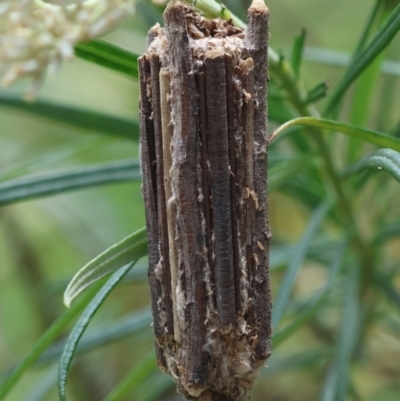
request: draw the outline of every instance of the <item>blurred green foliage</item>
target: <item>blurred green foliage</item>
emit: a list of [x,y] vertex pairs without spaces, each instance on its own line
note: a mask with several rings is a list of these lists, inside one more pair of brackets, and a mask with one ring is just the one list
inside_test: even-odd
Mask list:
[[[400,399],[400,154],[392,149],[379,150],[369,143],[362,128],[390,135],[386,146],[394,149],[400,135],[399,58],[400,1],[368,0],[345,1],[269,0],[271,44],[269,104],[270,131],[295,117],[325,117],[356,126],[358,139],[320,130],[327,124],[292,126],[271,143],[269,154],[270,223],[273,235],[271,262],[274,297],[274,323],[273,354],[252,393],[252,400],[390,401]],[[62,354],[61,375],[63,381],[75,351],[67,389],[68,400],[145,400],[149,401],[178,400],[172,380],[155,369],[144,258],[130,272],[128,266],[90,288],[66,311],[62,303],[62,293],[76,271],[94,257],[144,225],[144,215],[137,164],[138,152],[138,95],[136,56],[144,51],[146,32],[154,23],[161,22],[162,8],[147,0],[137,1],[135,15],[101,41],[78,46],[76,63],[65,65],[61,73],[49,78],[36,103],[28,105],[20,100],[22,86],[0,93],[0,399],[20,401],[56,400],[57,363]],[[228,0],[225,5],[240,18],[245,18],[249,1]],[[98,311],[100,305],[117,282],[121,281]],[[64,349],[67,337],[80,316]]]

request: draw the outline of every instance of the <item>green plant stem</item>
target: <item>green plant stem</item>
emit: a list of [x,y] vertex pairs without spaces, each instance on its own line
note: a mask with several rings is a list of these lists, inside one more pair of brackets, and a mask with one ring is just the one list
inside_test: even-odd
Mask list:
[[207,17],[210,18],[214,18],[218,17],[225,20],[229,20],[231,19],[233,23],[237,26],[241,28],[245,28],[246,24],[242,20],[236,16],[223,5],[213,0],[196,0],[192,1],[188,0],[184,0],[184,2],[193,5]]

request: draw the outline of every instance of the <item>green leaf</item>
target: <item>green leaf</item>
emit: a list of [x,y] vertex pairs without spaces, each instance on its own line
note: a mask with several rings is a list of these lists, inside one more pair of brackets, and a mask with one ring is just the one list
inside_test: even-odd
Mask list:
[[49,101],[41,100],[37,100],[33,103],[24,101],[18,96],[6,93],[0,92],[0,104],[8,107],[17,109],[55,121],[64,123],[72,126],[91,130],[116,136],[127,138],[131,140],[138,141],[139,137],[139,126],[137,122],[85,109],[77,108],[66,105],[56,104]]
[[[383,61],[383,53],[381,53],[361,75],[357,83],[352,96],[351,109],[351,124],[358,126],[364,126],[368,121],[371,104],[371,100],[376,89],[380,76],[381,68]],[[363,50],[367,42],[370,33],[374,28],[378,28],[390,13],[387,9],[388,1],[376,1],[360,39],[355,52],[353,59]],[[348,162],[355,162],[360,156],[361,147],[359,142],[351,138],[348,144]],[[389,109],[388,105],[384,105],[384,110]]]
[[385,1],[377,0],[374,5],[368,17],[367,22],[364,27],[364,29],[361,35],[355,50],[354,54],[356,55],[360,53],[365,47],[372,30],[377,20],[381,13],[380,12],[382,8],[382,5],[384,5]]
[[139,56],[121,48],[106,42],[99,40],[91,40],[93,41],[78,44],[75,48],[75,54],[79,57],[85,60],[101,66],[124,74],[133,79],[138,79],[138,68],[137,59]]
[[[376,90],[380,76],[380,71],[383,55],[379,55],[374,61],[362,74],[355,87],[352,98],[351,115],[351,124],[355,126],[363,126],[367,124],[370,115],[371,101]],[[348,142],[348,155],[347,159],[350,163],[354,162],[360,157],[362,149],[360,142],[354,138],[350,138]]]
[[291,64],[296,77],[298,79],[300,75],[300,69],[302,61],[305,41],[306,35],[306,30],[303,28],[300,34],[295,37],[293,43],[292,47],[291,60]]
[[335,400],[335,396],[337,377],[337,371],[336,366],[334,366],[329,369],[327,373],[322,391],[321,398],[322,401],[337,401]]
[[293,258],[287,270],[280,287],[276,298],[274,301],[274,306],[272,314],[272,325],[275,331],[277,331],[281,320],[286,310],[290,295],[299,271],[303,263],[309,248],[313,239],[320,227],[326,215],[332,206],[332,203],[322,203],[317,209],[312,216],[304,234],[293,254]]
[[27,391],[27,395],[24,397],[24,401],[43,401],[51,390],[52,390],[57,376],[57,371],[53,365],[46,374],[36,382],[34,386]]
[[380,290],[382,290],[385,295],[388,299],[390,301],[391,301],[396,308],[397,311],[400,311],[400,294],[392,284],[390,280],[385,277],[381,274],[375,274],[374,277],[374,282]]
[[145,380],[157,369],[157,365],[155,355],[153,349],[136,365],[132,369],[114,389],[105,397],[104,401],[121,401],[127,399],[129,395],[135,392],[139,387],[141,383]]
[[40,197],[54,195],[69,191],[113,183],[119,183],[129,181],[140,181],[141,177],[139,163],[129,160],[117,161],[119,162],[106,163],[99,165],[94,165],[69,171],[30,177],[22,177],[0,183],[0,206]]
[[331,370],[328,374],[327,378],[321,399],[325,401],[346,401],[351,384],[350,377],[350,365],[354,354],[354,350],[357,345],[357,340],[359,332],[360,317],[359,294],[359,269],[353,265],[349,265],[346,278],[341,331],[339,340],[337,345],[336,360]]
[[27,356],[14,370],[1,386],[0,389],[0,401],[5,399],[4,398],[29,368],[35,364],[41,355],[50,345],[50,344],[60,336],[64,330],[87,305],[100,288],[100,283],[98,283],[86,293],[69,309],[64,312],[45,332],[37,341]]
[[348,168],[346,172],[346,175],[357,173],[359,173],[366,169],[372,169],[384,171],[390,174],[395,179],[400,182],[400,153],[390,149],[380,149],[363,159]]
[[268,102],[268,117],[269,121],[275,121],[280,124],[282,124],[289,120],[290,120],[294,117],[291,111],[285,104],[281,98],[273,97],[269,97]]
[[104,143],[108,142],[108,138],[98,136],[94,138],[91,134],[90,136],[79,136],[75,137],[71,140],[64,142],[58,146],[46,151],[38,152],[40,153],[35,152],[35,155],[9,163],[5,166],[1,166],[0,173],[0,182],[2,182],[35,173],[44,169],[44,167],[49,167],[48,170],[52,169],[54,164],[62,160],[71,159],[75,160],[75,156],[82,152],[92,149]]
[[311,90],[308,93],[305,103],[308,104],[314,103],[323,98],[327,96],[328,86],[327,82],[321,82],[315,87]]
[[[76,349],[76,353],[81,354],[90,351],[94,349],[122,339],[137,334],[143,330],[149,329],[152,321],[152,316],[150,311],[147,307],[142,310],[137,311],[125,317],[114,323],[105,325],[97,325],[90,330],[83,336]],[[45,365],[59,359],[63,351],[65,344],[61,343],[50,347],[44,352],[37,362],[37,365]]]
[[125,265],[131,262],[135,262],[139,259],[147,254],[147,240],[145,228],[142,228],[106,250],[79,270],[72,279],[64,293],[64,303],[68,308],[72,301],[85,289],[90,285],[105,276]]
[[361,128],[331,120],[321,118],[309,117],[300,117],[287,122],[276,129],[269,138],[269,142],[271,142],[284,131],[289,128],[294,126],[301,125],[318,127],[322,129],[325,129],[342,133],[350,137],[358,139],[378,146],[387,147],[395,150],[400,151],[400,139],[398,138],[374,131]]
[[283,342],[303,326],[319,309],[327,299],[329,294],[332,289],[335,279],[343,263],[345,253],[348,243],[347,239],[336,251],[332,266],[329,272],[328,278],[324,288],[319,291],[308,304],[307,306],[303,307],[300,313],[296,315],[296,319],[283,329],[275,333],[272,338],[274,348]]
[[305,173],[303,172],[307,170],[312,167],[312,156],[308,155],[306,158],[302,155],[296,159],[284,161],[268,169],[268,187],[270,192],[274,192],[279,190],[290,178],[296,175],[300,172]]
[[86,308],[74,327],[67,341],[59,363],[58,380],[58,392],[60,401],[66,401],[66,385],[68,376],[68,372],[77,346],[81,337],[86,329],[92,318],[106,298],[117,284],[119,283],[132,267],[135,263],[131,263],[116,271],[95,296]]
[[400,3],[392,12],[386,21],[376,33],[366,48],[358,53],[342,78],[336,86],[329,101],[326,106],[326,114],[329,114],[331,110],[334,110],[337,104],[351,84],[374,60],[390,43],[400,29]]
[[337,365],[338,369],[337,390],[337,401],[346,401],[350,378],[350,365],[354,352],[354,348],[356,347],[359,328],[360,311],[359,308],[359,271],[354,265],[348,275],[348,280],[345,299],[341,333],[338,346],[338,358]]
[[[352,57],[349,53],[330,50],[331,49],[308,47],[306,47],[304,51],[304,60],[308,62],[335,67],[346,67],[350,65]],[[384,60],[381,67],[381,73],[389,76],[398,77],[400,76],[400,63],[392,60]]]
[[351,105],[351,124],[355,126],[363,126],[367,124],[370,113],[369,112],[372,105],[371,100],[378,85],[378,81],[380,77],[380,71],[383,59],[383,54],[374,60],[374,61],[361,75],[356,85],[353,95]]
[[268,358],[268,365],[267,369],[262,369],[261,374],[262,378],[267,378],[279,373],[287,374],[287,372],[299,369],[310,368],[319,368],[322,362],[326,360],[332,353],[331,348],[327,346],[323,346],[316,349],[298,352],[287,356],[278,356],[274,352],[269,360]]
[[[237,27],[245,28],[246,24],[240,19],[231,12],[222,4],[214,0],[196,0],[195,5],[196,9],[200,11],[208,18],[220,18],[226,20],[231,19],[234,25],[239,26]],[[185,0],[183,1],[191,6],[194,3],[190,0]]]
[[385,242],[392,240],[393,238],[397,238],[400,237],[400,221],[396,221],[396,222],[391,223],[380,228],[374,239],[374,245],[380,245]]

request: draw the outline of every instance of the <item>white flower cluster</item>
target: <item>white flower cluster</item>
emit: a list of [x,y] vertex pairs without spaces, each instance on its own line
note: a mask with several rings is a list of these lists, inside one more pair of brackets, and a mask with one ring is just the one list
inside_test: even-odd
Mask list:
[[63,61],[74,59],[74,45],[79,42],[89,40],[99,36],[111,30],[129,13],[133,10],[132,0],[77,0],[72,2],[67,0],[54,0],[50,2],[45,2],[41,0],[0,0],[0,74],[2,78],[1,85],[8,86],[21,77],[32,77],[33,83],[27,94],[27,98],[33,98],[43,83],[47,71],[54,72],[58,70]]

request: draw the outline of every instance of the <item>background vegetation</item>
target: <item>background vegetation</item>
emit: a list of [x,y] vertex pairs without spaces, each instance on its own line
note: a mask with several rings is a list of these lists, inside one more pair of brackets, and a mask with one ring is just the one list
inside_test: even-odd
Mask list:
[[[150,26],[161,21],[162,6],[155,6],[149,1],[137,1],[135,15],[103,39],[130,53],[102,45],[78,48],[79,58],[56,76],[50,77],[34,105],[20,101],[25,82],[0,94],[0,322],[0,399],[32,401],[57,399],[57,366],[67,337],[82,312],[105,281],[91,287],[66,311],[61,296],[74,272],[101,252],[145,225],[138,166],[138,89],[134,55],[143,53],[146,33]],[[400,154],[389,149],[365,159],[378,148],[369,143],[315,127],[292,126],[271,143],[269,158],[270,218],[273,241],[271,260],[274,297],[274,351],[253,392],[252,400],[380,400],[398,400],[400,396],[400,317]],[[394,36],[400,28],[399,1],[367,0],[296,0],[269,0],[271,45],[277,54],[271,58],[269,111],[270,131],[289,120],[304,115],[322,116],[389,134],[385,147],[400,150],[399,38]],[[155,367],[145,257],[128,273],[129,266],[118,271],[102,294],[127,273],[92,319],[78,346],[68,382],[68,400],[179,400],[172,381]],[[226,5],[240,18],[245,18],[248,1],[226,1]],[[90,319],[97,306],[92,302],[75,328],[75,340]],[[65,373],[70,360],[64,352],[61,371]],[[28,355],[18,371],[9,372]],[[76,348],[73,337],[66,351]],[[144,252],[137,248],[132,260]],[[96,63],[86,61],[90,52]],[[356,130],[365,139],[364,131]]]

